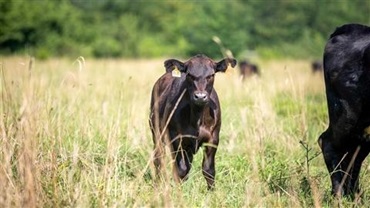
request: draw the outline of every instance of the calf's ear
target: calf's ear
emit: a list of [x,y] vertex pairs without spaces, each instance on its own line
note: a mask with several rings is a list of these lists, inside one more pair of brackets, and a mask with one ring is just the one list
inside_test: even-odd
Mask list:
[[167,73],[170,72],[172,72],[176,67],[179,71],[184,72],[185,72],[185,67],[183,62],[182,64],[182,62],[175,59],[168,59],[170,60],[166,60],[164,63],[165,68]]
[[233,69],[237,63],[237,61],[235,59],[231,58],[226,58],[220,61],[216,64],[216,69],[215,67],[216,72],[225,72],[230,64]]

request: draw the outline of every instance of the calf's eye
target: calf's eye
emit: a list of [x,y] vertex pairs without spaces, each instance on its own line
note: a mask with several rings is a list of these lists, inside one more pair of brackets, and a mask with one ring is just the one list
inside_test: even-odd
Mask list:
[[195,76],[188,74],[187,77],[190,81],[193,81],[197,78]]
[[211,75],[206,77],[207,81],[208,81],[214,78],[214,75]]

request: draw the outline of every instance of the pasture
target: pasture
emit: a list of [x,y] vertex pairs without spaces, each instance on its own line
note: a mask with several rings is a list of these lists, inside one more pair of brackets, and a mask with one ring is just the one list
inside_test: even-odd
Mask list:
[[370,200],[369,161],[365,160],[360,178],[363,193],[361,202],[338,201],[331,198],[329,177],[317,141],[318,137],[327,127],[327,111],[323,77],[319,74],[312,74],[309,61],[299,60],[259,61],[261,77],[247,78],[243,83],[239,78],[237,68],[216,75],[215,86],[220,99],[222,111],[222,123],[219,146],[216,156],[216,189],[209,193],[201,171],[202,149],[195,156],[193,166],[187,181],[179,186],[172,178],[172,162],[167,151],[165,179],[157,182],[153,181],[154,169],[151,159],[153,144],[148,122],[149,106],[151,89],[156,79],[164,73],[163,61],[167,58],[152,60],[116,60],[110,59],[96,60],[79,58],[75,60],[65,59],[35,60],[28,57],[1,57],[0,62],[0,90],[1,94],[0,111],[0,207],[331,207],[338,203],[344,206],[364,206],[362,203]]

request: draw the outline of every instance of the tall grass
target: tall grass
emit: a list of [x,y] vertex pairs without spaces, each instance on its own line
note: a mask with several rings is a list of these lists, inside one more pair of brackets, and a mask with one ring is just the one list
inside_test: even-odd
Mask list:
[[[152,162],[153,146],[148,119],[151,88],[155,81],[164,71],[163,60],[78,60],[58,59],[43,61],[35,60],[29,57],[0,58],[1,85],[0,120],[0,207],[190,207],[330,207],[337,204],[345,206],[365,206],[361,203],[345,201],[338,202],[329,197],[330,183],[328,174],[316,141],[319,135],[327,126],[327,116],[323,80],[321,75],[312,75],[307,61],[276,61],[260,62],[262,76],[249,78],[242,84],[235,68],[224,74],[217,74],[215,86],[218,92],[222,107],[222,123],[220,143],[216,157],[216,190],[208,192],[201,170],[202,150],[195,156],[193,166],[188,180],[180,185],[173,181],[171,174],[172,160],[167,153],[165,172],[167,176],[160,180],[154,180],[154,168]],[[369,180],[362,175],[368,175],[369,165],[365,160],[361,177],[364,202],[369,200]]]

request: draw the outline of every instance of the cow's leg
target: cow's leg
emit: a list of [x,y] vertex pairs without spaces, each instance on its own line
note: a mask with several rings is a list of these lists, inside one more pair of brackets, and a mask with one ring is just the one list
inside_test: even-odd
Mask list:
[[161,160],[163,153],[163,149],[161,145],[162,142],[158,141],[160,140],[159,135],[160,135],[158,126],[154,126],[156,119],[154,118],[154,114],[151,114],[150,121],[149,119],[149,123],[151,130],[152,134],[152,138],[154,147],[153,153],[153,163],[155,168],[156,176],[157,179],[159,175],[160,175],[162,163],[162,160]]
[[[330,123],[328,129],[320,136],[319,141],[323,154],[326,165],[331,176],[332,188],[332,193],[338,196],[344,195],[348,195],[352,186],[351,184],[352,176],[350,174],[354,169],[357,173],[358,168],[348,167],[355,152],[357,146],[353,144],[353,138],[350,137],[354,132],[361,110],[361,105],[360,100],[354,99],[350,99],[346,100],[338,98],[340,96],[334,93],[330,85],[327,85],[327,93],[329,116]],[[341,94],[352,95],[356,97],[356,93],[350,89],[346,88],[341,90]],[[341,182],[345,179],[344,183]]]
[[160,145],[155,144],[154,147],[154,157],[153,162],[155,167],[156,175],[157,178],[160,177],[162,168],[162,163],[163,151],[163,147],[159,144]]
[[354,159],[352,168],[351,169],[350,174],[350,178],[348,179],[346,188],[344,191],[346,196],[347,195],[354,197],[354,195],[360,191],[359,186],[359,176],[362,164],[362,163],[367,156],[369,152],[368,147],[358,146],[357,147],[353,152],[352,150],[351,159],[353,158]]
[[163,134],[163,138],[160,137],[160,131],[155,131],[155,129],[152,129],[152,134],[153,138],[154,148],[153,162],[155,167],[156,177],[157,179],[162,176],[162,170],[164,166],[163,162],[163,158],[165,154],[165,145],[169,142],[165,142],[163,141],[168,141],[168,132],[166,132]]
[[361,168],[362,163],[368,154],[368,150],[367,150],[359,145],[356,145],[348,149],[348,151],[342,156],[342,160],[338,166],[337,170],[334,170],[334,172],[342,172],[341,177],[335,180],[336,187],[334,188],[333,193],[337,195],[342,195],[349,196],[353,198],[357,192],[359,194],[359,176]]
[[177,153],[175,161],[176,163],[176,170],[177,176],[180,181],[184,181],[187,179],[189,171],[190,171],[193,158],[193,155],[191,151],[182,150]]
[[[330,175],[332,186],[332,194],[337,196],[348,195],[352,195],[356,190],[358,179],[358,177],[362,162],[365,157],[359,155],[359,150],[355,148],[346,149],[338,148],[332,143],[330,137],[329,138],[325,131],[320,137],[321,147],[326,165]],[[352,163],[351,160],[355,160]]]
[[205,147],[203,161],[202,165],[203,167],[203,174],[206,180],[208,189],[211,190],[214,188],[215,176],[215,155],[217,150],[218,142],[218,134],[215,138],[217,139],[212,139],[207,143],[203,144]]
[[191,150],[185,149],[187,148],[182,145],[183,138],[179,137],[178,137],[172,141],[172,156],[175,161],[174,168],[174,173],[175,179],[179,182],[181,182],[187,179],[188,174],[191,168],[191,164],[193,160],[193,154]]
[[330,136],[330,129],[329,129],[323,133],[320,137],[319,139],[319,143],[323,153],[324,160],[330,175],[332,186],[332,193],[335,194],[341,194],[340,184],[343,177],[343,172],[344,171],[340,170],[340,165],[345,154],[334,147],[331,141],[332,139]]
[[[150,115],[149,123],[152,134],[152,139],[154,147],[153,154],[153,162],[155,170],[155,178],[158,179],[161,175],[163,164],[162,158],[164,154],[164,148],[162,140],[160,137],[161,132],[160,131],[158,118],[157,111],[158,106],[156,105],[154,106],[156,114],[152,112]],[[166,133],[165,136],[167,136]]]

